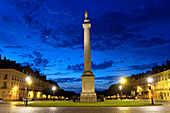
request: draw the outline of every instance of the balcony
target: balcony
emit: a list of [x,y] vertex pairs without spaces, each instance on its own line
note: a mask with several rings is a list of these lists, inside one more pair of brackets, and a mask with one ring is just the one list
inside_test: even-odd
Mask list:
[[1,89],[7,89],[7,87],[1,87]]

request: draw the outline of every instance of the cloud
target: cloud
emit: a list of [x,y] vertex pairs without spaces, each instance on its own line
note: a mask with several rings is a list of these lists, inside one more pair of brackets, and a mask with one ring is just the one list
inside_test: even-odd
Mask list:
[[72,65],[68,65],[67,69],[69,70],[78,71],[83,71],[84,67],[84,63],[80,64]]
[[33,66],[35,65],[33,63],[24,62],[20,64],[23,66],[28,66],[26,65]]
[[25,58],[29,58],[33,59],[35,57],[31,54],[27,54],[23,53],[19,55],[17,55],[22,57]]
[[[149,26],[155,27],[159,27],[160,25],[167,24],[166,21],[161,21],[166,19],[169,20],[170,18],[170,6],[169,8],[170,2],[167,0],[163,0],[155,2],[154,0],[150,0],[149,2],[141,1],[140,2],[134,1],[129,2],[135,4],[130,7],[126,4],[122,4],[121,8],[114,10],[108,10],[110,11],[103,10],[99,16],[94,14],[90,16],[90,20],[93,26],[91,30],[91,46],[92,50],[102,51],[107,50],[111,50],[123,48],[123,49],[136,48],[151,47],[168,43],[166,42],[159,43],[159,41],[152,42],[154,43],[149,46],[149,42],[152,40],[149,38],[154,36],[146,36],[146,34],[143,34],[143,30],[147,30],[152,31],[152,28],[148,27]],[[83,34],[81,25],[82,21],[79,15],[80,13],[78,12],[75,14],[69,12],[57,10],[50,5],[43,1],[41,2],[36,2],[31,0],[30,2],[26,1],[22,2],[18,1],[13,1],[12,3],[16,8],[21,10],[21,16],[24,22],[27,26],[31,28],[40,30],[40,35],[42,43],[45,43],[56,48],[66,48],[79,49],[83,49],[83,36],[78,34]],[[6,16],[5,20],[7,21],[9,20]],[[28,35],[25,37],[30,38],[30,36]],[[110,1],[106,3],[110,5]],[[166,37],[159,37],[163,39]],[[54,0],[53,3],[57,4]],[[161,33],[160,29],[158,33]],[[134,42],[138,42],[138,45]],[[57,22],[56,20],[57,17]]]
[[167,40],[163,38],[159,37],[151,37],[153,38],[146,40],[148,39],[144,39],[131,42],[131,44],[133,47],[140,48],[150,47],[163,45],[168,44],[170,44],[170,40]]
[[32,37],[28,35],[25,37],[29,39]]
[[109,61],[103,61],[105,62],[98,64],[94,64],[92,61],[91,65],[92,69],[96,70],[101,69],[105,69],[111,67],[113,67],[111,66],[115,63],[111,60],[107,60]]
[[[96,77],[95,79],[96,83],[99,81],[103,83],[103,81],[105,85],[111,84],[118,81],[122,76],[122,75],[118,76],[108,76]],[[70,78],[66,77],[68,78],[60,78],[52,79],[55,81],[59,83],[78,83],[82,81],[82,79],[80,78],[76,78],[72,77]]]
[[69,40],[67,39],[62,41],[58,46],[61,47],[65,47],[63,48],[67,47],[70,47],[74,49],[77,48],[82,48],[83,42],[84,41],[80,39],[83,39],[79,36],[75,36],[74,38],[69,38]]
[[25,62],[22,63],[23,66],[29,65],[33,68],[36,69],[38,67],[49,67],[54,65],[49,65],[49,63],[50,63],[48,59],[44,58],[43,59],[43,54],[37,51],[33,51],[33,53],[32,54],[22,53],[17,56],[19,56],[23,58],[29,59],[29,61]]
[[[132,22],[135,24],[139,22],[141,23],[141,22],[145,23],[144,22],[156,20],[165,20],[166,18],[170,18],[170,6],[169,8],[170,2],[167,0],[162,0],[157,2],[157,3],[154,4],[152,3],[156,1],[153,1],[155,0],[151,1],[146,5],[142,8],[139,7],[135,9],[133,9],[133,13],[131,14],[134,14],[133,18],[135,19],[132,19],[136,21]],[[158,3],[159,5],[156,4]]]
[[59,83],[70,83],[81,82],[83,80],[80,78],[72,78],[74,77],[70,78],[66,77],[68,78],[62,78],[52,79],[55,81]]
[[103,76],[101,77],[96,77],[95,80],[115,80],[117,78],[121,76]]
[[102,85],[109,85],[119,81],[120,78],[124,76],[122,75],[117,75],[115,76],[108,76],[96,77],[95,80],[98,81],[103,81],[105,83]]
[[117,72],[121,72],[133,70],[131,69],[121,69],[119,68],[113,71]]
[[6,48],[24,48],[24,47],[19,45],[17,46],[3,46]]
[[54,73],[46,73],[46,75],[62,75],[64,73],[58,72]]
[[12,25],[15,25],[16,24],[14,20],[13,20],[8,16],[2,16],[0,17],[4,23],[5,22],[6,22]]
[[3,52],[2,48],[1,50],[0,48],[0,52]]
[[41,54],[41,53],[37,51],[33,51],[34,57],[33,61],[35,64],[35,66],[48,67],[49,60],[44,58],[43,59],[43,54]]
[[151,68],[158,65],[158,63],[153,63],[149,64],[137,65],[127,66],[130,68],[134,70],[140,70],[153,69]]
[[[91,61],[91,66],[93,70],[108,69],[106,68],[113,67],[111,66],[115,63],[111,60],[107,60],[109,61],[105,61],[102,63],[96,64],[92,62]],[[84,63],[80,64],[72,65],[68,65],[67,69],[69,70],[78,71],[83,71],[84,67]]]
[[[170,5],[170,2],[166,0],[161,0],[163,1],[157,1],[159,5],[156,5],[155,1],[145,3],[144,1],[142,7],[137,3],[135,2],[133,3],[137,5],[134,7],[128,8],[127,12],[124,10],[106,11],[99,17],[93,17],[91,21],[92,21],[93,25],[96,27],[92,29],[92,34],[95,35],[91,38],[92,42],[92,49],[97,50],[103,51],[104,50],[110,50],[119,49],[124,46],[124,49],[133,48],[137,49],[141,48],[145,48],[158,46],[168,44],[170,43],[170,40],[167,40],[167,38],[162,36],[160,37],[156,37],[152,35],[154,34],[147,34],[143,33],[143,31],[148,32],[152,32],[152,31],[156,34],[167,34],[167,32],[161,31],[162,27],[167,24],[167,20],[170,19],[170,7],[167,6]],[[158,28],[160,28],[154,31],[153,27]],[[155,4],[152,3],[154,2]]]
[[70,86],[68,83],[67,85],[65,84],[61,87],[65,89],[63,90],[70,91],[75,91],[77,93],[81,93],[82,89],[81,91],[81,85],[76,85]]
[[59,60],[59,63],[63,62],[63,60]]

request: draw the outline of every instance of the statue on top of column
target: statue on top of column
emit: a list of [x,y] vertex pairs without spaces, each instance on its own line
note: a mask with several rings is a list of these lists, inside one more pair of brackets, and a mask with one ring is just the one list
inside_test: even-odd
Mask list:
[[86,9],[85,12],[85,20],[88,20],[88,13]]

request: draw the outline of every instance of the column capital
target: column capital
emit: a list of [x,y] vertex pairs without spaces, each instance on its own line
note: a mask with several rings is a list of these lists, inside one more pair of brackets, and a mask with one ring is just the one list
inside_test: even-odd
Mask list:
[[91,24],[89,23],[85,23],[84,25],[83,23],[83,28],[91,28]]

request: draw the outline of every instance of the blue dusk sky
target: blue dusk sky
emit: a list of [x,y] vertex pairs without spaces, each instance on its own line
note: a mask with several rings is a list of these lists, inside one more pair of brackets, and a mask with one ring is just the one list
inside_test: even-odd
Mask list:
[[47,78],[58,82],[59,86],[65,90],[81,92],[81,77],[83,73],[84,52],[83,47],[83,30],[82,26],[84,19],[84,13],[86,9],[89,15],[89,19],[92,25],[91,32],[92,71],[95,76],[95,86],[96,90],[102,90],[106,89],[111,85],[119,82],[120,77],[125,77],[144,72],[151,69],[153,66],[160,65],[167,62],[165,61],[170,58],[170,0],[0,0],[0,53],[3,57],[7,56],[7,59],[14,60],[23,66],[30,65],[35,70],[39,70],[41,74],[47,75]]

